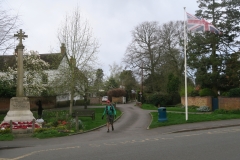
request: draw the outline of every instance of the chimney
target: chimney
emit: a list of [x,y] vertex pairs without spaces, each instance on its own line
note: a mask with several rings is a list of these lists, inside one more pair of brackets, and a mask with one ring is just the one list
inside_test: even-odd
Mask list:
[[61,50],[61,54],[66,54],[66,48],[64,43],[62,43],[60,48]]

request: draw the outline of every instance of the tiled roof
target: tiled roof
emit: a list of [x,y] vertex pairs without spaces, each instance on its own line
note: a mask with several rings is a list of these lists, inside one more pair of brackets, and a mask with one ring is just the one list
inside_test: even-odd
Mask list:
[[4,56],[0,56],[0,71],[6,71],[8,67],[15,67],[16,65],[16,59],[14,55],[2,55]]
[[62,53],[53,53],[49,54],[40,54],[40,58],[46,62],[50,65],[49,69],[57,69],[61,62],[64,56]]
[[[52,53],[50,54],[40,54],[40,58],[46,62],[50,65],[49,69],[57,69],[61,62],[64,56],[63,54],[59,53]],[[0,71],[7,71],[5,70],[9,67],[15,67],[17,64],[15,55],[1,55],[0,58]]]

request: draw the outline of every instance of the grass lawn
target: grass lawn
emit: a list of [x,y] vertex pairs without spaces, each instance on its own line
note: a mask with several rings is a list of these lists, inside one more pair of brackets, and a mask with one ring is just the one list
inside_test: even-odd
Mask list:
[[[153,117],[152,122],[149,127],[150,128],[154,128],[164,126],[174,125],[181,124],[198,122],[211,121],[223,120],[232,119],[236,119],[240,118],[240,111],[238,110],[234,111],[218,110],[215,111],[211,113],[205,114],[196,114],[199,113],[203,113],[205,112],[200,112],[196,110],[196,107],[193,107],[189,106],[188,109],[189,114],[188,115],[188,121],[185,120],[185,108],[183,107],[166,107],[166,111],[171,111],[182,112],[184,113],[179,113],[167,112],[167,121],[163,122],[158,122],[158,112],[151,112],[152,116]],[[157,109],[158,108],[153,105],[149,104],[143,104],[141,108],[147,110],[154,110],[156,111]]]
[[[167,111],[174,111],[181,112],[185,112],[185,108],[183,107],[165,107]],[[159,109],[155,106],[151,104],[143,104],[141,108],[147,110],[157,110]],[[188,107],[188,112],[198,112],[196,109],[196,107]]]
[[185,120],[185,113],[174,113],[168,112],[167,115],[167,121],[163,122],[158,122],[158,112],[151,112],[153,118],[152,121],[151,126],[150,124],[149,128],[154,128],[164,126],[174,125],[179,124],[192,123],[196,122],[213,121],[221,120],[234,119],[238,119],[240,118],[240,114],[228,113],[224,114],[214,113],[215,112],[208,114],[188,114],[188,121]]

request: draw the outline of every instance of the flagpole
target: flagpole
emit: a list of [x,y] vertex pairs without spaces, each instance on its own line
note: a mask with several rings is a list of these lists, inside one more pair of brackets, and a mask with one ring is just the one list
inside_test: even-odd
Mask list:
[[185,66],[185,107],[186,121],[188,120],[188,107],[187,92],[187,65],[186,50],[186,20],[185,16],[186,14],[186,10],[185,12],[186,7],[184,7],[184,54],[185,58],[184,56]]

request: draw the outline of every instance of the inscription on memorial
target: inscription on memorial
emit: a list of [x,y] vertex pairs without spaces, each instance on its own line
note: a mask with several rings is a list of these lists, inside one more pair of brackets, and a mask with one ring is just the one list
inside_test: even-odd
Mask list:
[[9,103],[11,103],[10,106],[10,110],[28,110],[30,109],[30,105],[28,100],[29,99],[24,97],[24,98],[13,97],[11,102]]

